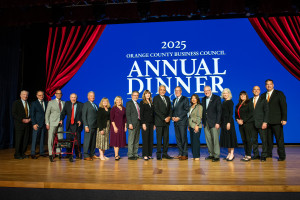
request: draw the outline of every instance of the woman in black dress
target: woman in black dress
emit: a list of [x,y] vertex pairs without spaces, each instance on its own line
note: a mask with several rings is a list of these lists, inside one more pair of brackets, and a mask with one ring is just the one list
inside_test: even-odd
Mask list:
[[233,108],[234,104],[232,100],[232,94],[230,90],[231,89],[225,88],[222,93],[221,98],[225,100],[223,101],[222,106],[221,125],[220,146],[223,147],[228,148],[228,154],[226,158],[223,158],[228,161],[233,161],[235,157],[234,156],[234,148],[238,147],[236,134],[233,117]]
[[153,130],[155,130],[154,119],[154,108],[152,100],[151,92],[149,90],[145,90],[142,96],[142,100],[143,99],[140,103],[140,112],[142,128],[142,136],[143,144],[142,151],[142,155],[145,161],[147,161],[152,158],[153,142]]
[[244,146],[245,153],[245,157],[240,160],[247,162],[251,160],[251,156],[252,146],[251,136],[253,131],[254,124],[253,113],[253,105],[251,106],[248,96],[248,95],[245,91],[241,91],[240,94],[239,98],[239,102],[236,106],[235,113],[235,118],[237,122],[239,125],[239,129]]

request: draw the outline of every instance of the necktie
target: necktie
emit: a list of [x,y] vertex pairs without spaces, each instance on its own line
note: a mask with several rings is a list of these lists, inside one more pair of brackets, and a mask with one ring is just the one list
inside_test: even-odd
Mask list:
[[257,101],[257,97],[254,97],[254,108],[255,108]]
[[58,101],[60,112],[62,111],[61,100],[58,100]]
[[140,110],[138,105],[136,101],[135,103],[138,114],[138,118],[140,119]]
[[28,112],[27,101],[25,101],[25,109],[26,119],[28,116]]
[[178,98],[176,98],[175,105],[176,106],[178,102]]
[[98,110],[96,105],[93,103],[92,104],[97,112],[97,110]]
[[269,102],[270,98],[270,93],[268,93],[267,102]]
[[43,104],[43,100],[41,100],[40,103],[44,111],[45,111],[44,105]]
[[74,124],[74,104],[72,104],[72,108],[71,119],[71,124]]
[[167,108],[167,104],[166,99],[162,96],[161,96],[166,106]]

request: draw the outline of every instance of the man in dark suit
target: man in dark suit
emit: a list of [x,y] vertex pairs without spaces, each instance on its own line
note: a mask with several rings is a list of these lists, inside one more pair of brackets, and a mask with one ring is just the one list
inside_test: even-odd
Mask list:
[[203,111],[203,119],[202,117],[207,146],[208,148],[209,156],[204,159],[209,160],[213,160],[211,161],[216,162],[220,160],[220,153],[219,136],[220,132],[221,114],[222,110],[220,97],[213,94],[212,95],[211,87],[209,86],[205,86],[204,89],[205,96],[202,101]]
[[[157,154],[157,160],[161,160],[162,158],[171,159],[173,158],[167,154],[169,142],[169,127],[172,114],[172,111],[170,99],[168,96],[165,96],[166,91],[166,87],[164,85],[160,85],[159,88],[159,95],[155,96],[153,100],[155,116],[155,122],[157,137],[157,151],[156,156]],[[161,151],[162,141],[162,137],[163,139],[163,153]],[[162,156],[161,158],[161,154],[164,154]]]
[[[269,114],[269,107],[266,99],[259,96],[260,94],[260,87],[258,86],[254,86],[252,91],[254,95],[254,97],[250,99],[250,105],[251,103],[254,109],[253,113],[254,123],[254,127],[253,129],[254,131],[252,135],[253,149],[253,153],[254,155],[252,159],[261,159],[262,163],[266,161],[267,151],[267,126]],[[261,157],[259,156],[258,143],[258,134],[259,132],[262,143],[262,150]]]
[[267,135],[268,135],[267,139],[268,147],[268,153],[267,157],[272,157],[273,143],[273,139],[275,134],[278,149],[277,151],[279,156],[278,161],[284,161],[286,158],[285,148],[284,145],[284,141],[283,126],[286,125],[287,121],[287,107],[286,98],[282,91],[274,90],[274,85],[273,80],[269,79],[265,81],[265,84],[267,91],[261,95],[261,97],[266,99],[268,103],[269,107],[269,119],[267,131],[268,131]]
[[23,159],[28,157],[25,153],[27,149],[28,142],[30,129],[31,118],[30,117],[30,109],[29,105],[27,101],[29,95],[28,91],[23,90],[22,92],[21,90],[20,97],[21,99],[15,101],[12,106],[12,115],[14,119],[15,131],[15,151],[14,158],[17,159]]
[[175,89],[175,94],[176,98],[173,100],[172,119],[174,122],[175,133],[177,144],[177,146],[179,150],[179,154],[178,156],[179,160],[187,160],[188,158],[188,151],[187,144],[188,146],[187,133],[188,119],[187,114],[189,111],[189,101],[187,97],[183,96],[182,95],[182,88],[178,85]]
[[138,150],[140,134],[140,108],[138,103],[137,102],[139,96],[139,92],[137,91],[133,91],[131,97],[132,95],[132,100],[131,100],[126,103],[126,113],[128,132],[128,159],[131,160],[137,160],[138,156]]
[[96,141],[97,123],[97,116],[98,106],[94,103],[95,97],[95,93],[92,91],[88,93],[88,101],[83,105],[82,112],[82,120],[84,124],[85,127],[84,140],[83,146],[84,160],[91,161],[98,158],[95,154]]
[[[76,138],[78,142],[75,146],[75,150],[76,158],[80,158],[78,148],[80,151],[81,145],[81,140],[82,122],[82,113],[83,103],[77,101],[77,94],[73,93],[70,96],[70,101],[66,101],[65,105],[61,113],[60,119],[61,119],[60,123],[62,124],[62,123],[65,118],[65,116],[67,116],[66,123],[66,130],[67,132],[76,133]],[[67,138],[68,140],[72,140],[74,139],[72,134],[67,134]],[[70,153],[72,149],[67,149],[67,152]]]
[[44,139],[46,126],[45,123],[45,113],[47,106],[47,101],[44,101],[44,92],[42,91],[37,91],[36,96],[37,96],[37,100],[32,103],[31,106],[31,110],[30,114],[32,122],[33,128],[32,137],[31,154],[31,158],[33,159],[37,159],[36,155],[35,157],[36,151],[36,145],[38,137],[40,140],[40,156],[45,156],[44,153]]

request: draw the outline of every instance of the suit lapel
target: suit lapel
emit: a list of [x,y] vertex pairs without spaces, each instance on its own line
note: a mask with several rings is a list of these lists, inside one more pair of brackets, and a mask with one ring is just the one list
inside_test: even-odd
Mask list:
[[[209,105],[213,102],[214,98],[214,95],[212,93],[211,99],[210,97],[209,103],[206,109],[206,110],[211,106]],[[207,99],[206,98],[206,100],[207,100]],[[206,103],[206,102],[205,101],[205,103]]]

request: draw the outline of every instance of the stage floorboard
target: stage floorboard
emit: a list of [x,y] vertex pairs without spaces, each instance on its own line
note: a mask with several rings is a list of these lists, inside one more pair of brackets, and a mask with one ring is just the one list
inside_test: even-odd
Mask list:
[[[54,163],[51,163],[48,158],[40,157],[35,160],[31,159],[17,160],[13,159],[14,149],[10,149],[0,150],[0,187],[44,188],[73,189],[127,190],[170,191],[232,191],[259,192],[300,192],[300,146],[286,146],[287,157],[286,161],[280,162],[277,161],[276,147],[273,152],[273,158],[268,158],[266,163],[258,160],[253,160],[250,162],[244,162],[240,161],[243,155],[243,147],[236,148],[235,159],[232,163],[222,160],[219,162],[214,162],[203,160],[207,155],[207,147],[201,147],[201,157],[200,161],[194,161],[190,159],[186,161],[175,160],[166,160],[158,161],[155,159],[148,161],[141,159],[134,161],[128,160],[126,155],[127,148],[122,149],[120,154],[122,158],[120,161],[115,161],[113,155],[113,149],[106,151],[111,160],[106,161],[95,160],[91,161],[77,160],[71,164],[68,159],[64,158],[62,160],[56,159]],[[177,150],[174,146],[169,149],[169,153],[172,157],[177,155]],[[226,156],[226,149],[222,149],[221,154],[222,157]],[[191,158],[191,153],[189,149],[189,155]],[[141,147],[138,152],[141,154]]]

